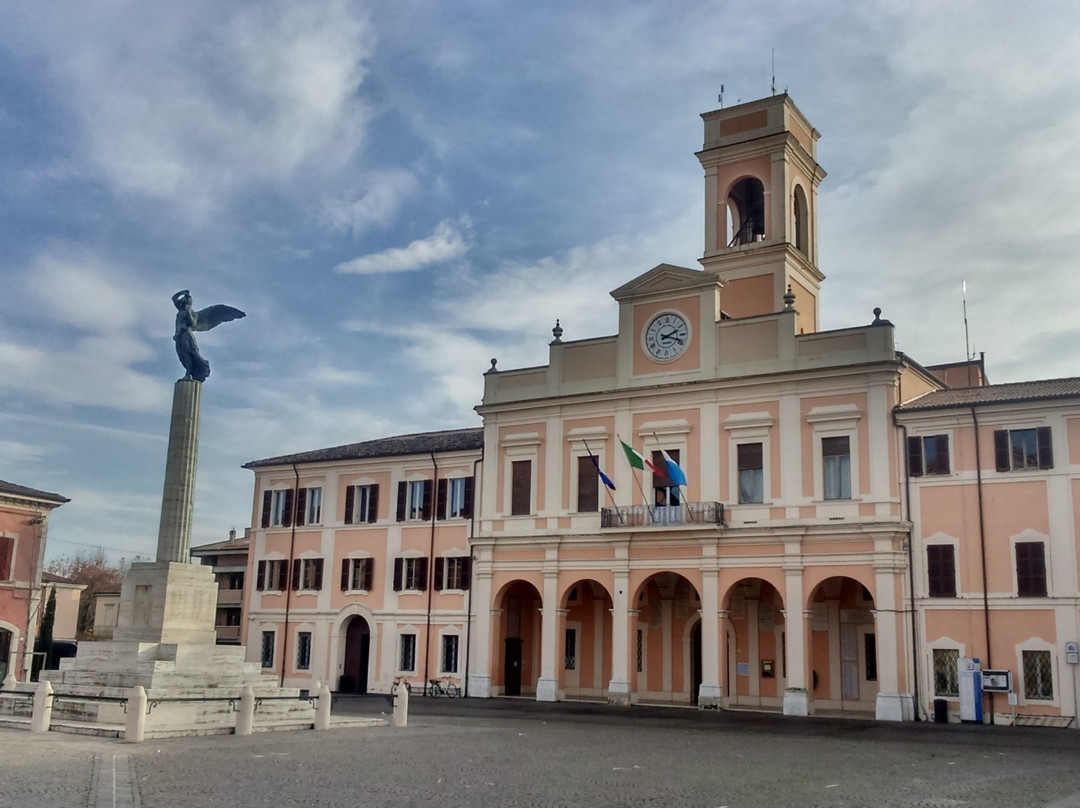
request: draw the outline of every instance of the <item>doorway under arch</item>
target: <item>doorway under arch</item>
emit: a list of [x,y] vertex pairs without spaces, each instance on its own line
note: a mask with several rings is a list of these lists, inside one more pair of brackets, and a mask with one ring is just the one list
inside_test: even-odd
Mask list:
[[368,693],[368,673],[370,666],[371,633],[369,623],[361,616],[355,615],[349,620],[345,634],[345,648],[343,670],[339,683],[339,693]]
[[878,689],[876,630],[873,595],[863,583],[848,576],[833,576],[822,581],[810,592],[809,605],[812,614],[810,647],[811,693],[816,710],[831,710],[847,712],[874,713]]
[[729,707],[781,707],[786,686],[785,625],[784,605],[781,594],[773,584],[761,578],[751,577],[736,582],[728,591],[723,601],[727,613],[725,691]]
[[495,650],[496,654],[493,673],[493,691],[508,696],[535,695],[540,674],[540,651],[542,598],[536,587],[525,580],[515,580],[507,585],[496,600],[500,613]]
[[564,618],[559,677],[562,696],[567,698],[606,699],[608,684],[611,679],[612,649],[612,614],[613,602],[609,592],[603,585],[593,579],[581,579],[566,589],[562,603]]
[[700,681],[700,661],[695,669],[695,658],[700,660],[700,652],[695,652],[695,628],[700,626],[700,594],[688,579],[675,572],[659,572],[648,577],[639,587],[632,601],[637,614],[631,639],[631,669],[633,700],[657,703],[670,702],[688,704],[695,702]]

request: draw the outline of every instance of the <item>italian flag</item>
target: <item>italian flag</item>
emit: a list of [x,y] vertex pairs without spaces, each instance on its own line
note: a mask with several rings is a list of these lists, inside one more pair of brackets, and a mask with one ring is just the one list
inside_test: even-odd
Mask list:
[[631,467],[642,470],[648,467],[653,473],[662,477],[666,477],[666,473],[647,459],[633,448],[624,442],[619,438],[620,442]]

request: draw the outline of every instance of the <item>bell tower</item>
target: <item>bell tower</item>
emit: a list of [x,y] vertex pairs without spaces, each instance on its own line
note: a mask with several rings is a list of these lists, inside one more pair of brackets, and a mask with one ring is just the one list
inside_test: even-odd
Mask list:
[[704,114],[704,146],[697,156],[705,172],[705,249],[700,261],[705,271],[715,273],[724,281],[721,304],[726,317],[744,317],[777,312],[784,308],[784,298],[790,285],[800,334],[818,330],[818,294],[824,276],[817,267],[817,187],[826,174],[816,161],[817,132],[785,93]]

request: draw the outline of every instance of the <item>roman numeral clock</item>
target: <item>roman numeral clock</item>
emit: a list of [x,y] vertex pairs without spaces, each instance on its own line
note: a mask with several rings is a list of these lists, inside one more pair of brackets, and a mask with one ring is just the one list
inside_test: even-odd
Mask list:
[[685,351],[690,339],[689,325],[684,317],[677,312],[671,311],[659,314],[651,320],[645,329],[642,336],[644,349],[651,358],[659,362],[667,362],[675,360]]

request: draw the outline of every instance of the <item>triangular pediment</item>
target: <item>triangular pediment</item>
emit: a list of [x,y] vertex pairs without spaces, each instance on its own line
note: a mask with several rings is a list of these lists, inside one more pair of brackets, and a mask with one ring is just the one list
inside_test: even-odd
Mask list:
[[617,301],[646,297],[653,295],[701,288],[722,286],[723,282],[713,273],[662,263],[614,290],[610,294]]

